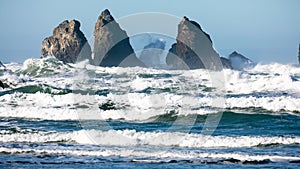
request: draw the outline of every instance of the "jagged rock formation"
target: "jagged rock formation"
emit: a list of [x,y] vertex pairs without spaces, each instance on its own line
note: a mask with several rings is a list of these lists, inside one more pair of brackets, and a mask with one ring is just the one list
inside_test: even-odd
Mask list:
[[299,45],[298,54],[298,59],[300,65],[300,43]]
[[220,57],[222,65],[223,65],[223,68],[228,69],[232,69],[231,63],[229,59],[222,57]]
[[4,90],[5,86],[4,83],[0,80],[0,88],[1,86]]
[[202,30],[199,24],[194,21],[190,21],[187,17],[183,17],[181,21],[178,26],[178,33],[175,44],[173,44],[167,56],[166,61],[168,65],[172,66],[172,69],[193,69],[204,68],[209,69],[218,70],[222,69],[222,64],[220,63],[220,59],[218,54],[213,48],[211,39],[209,35]]
[[81,61],[85,59],[91,60],[91,48],[87,41],[87,40],[84,35],[80,30],[80,22],[76,20],[69,21],[65,20],[54,29],[53,34],[53,35],[44,39],[42,43],[41,55],[42,58],[48,56],[54,56],[58,59],[66,63],[74,63],[78,61]]
[[229,60],[231,64],[231,67],[236,70],[241,70],[247,67],[251,67],[254,66],[254,62],[241,54],[239,54],[239,53],[235,51],[229,55]]
[[146,66],[151,67],[156,67],[161,64],[161,63],[160,59],[163,52],[165,48],[166,43],[164,40],[160,39],[156,39],[155,41],[150,43],[144,47],[141,53],[139,58]]
[[132,66],[145,66],[136,56],[132,47],[129,42],[129,39],[126,32],[120,28],[119,24],[115,21],[113,17],[107,9],[105,9],[98,18],[94,31],[94,64],[102,66],[121,66],[125,67]]

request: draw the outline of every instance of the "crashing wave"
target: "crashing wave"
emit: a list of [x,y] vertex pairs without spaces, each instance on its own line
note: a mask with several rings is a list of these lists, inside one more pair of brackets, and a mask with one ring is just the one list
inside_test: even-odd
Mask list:
[[45,77],[58,74],[63,73],[70,71],[71,66],[70,66],[67,64],[65,64],[54,57],[50,56],[45,58],[39,59],[27,59],[24,63],[22,68],[19,73],[35,77]]

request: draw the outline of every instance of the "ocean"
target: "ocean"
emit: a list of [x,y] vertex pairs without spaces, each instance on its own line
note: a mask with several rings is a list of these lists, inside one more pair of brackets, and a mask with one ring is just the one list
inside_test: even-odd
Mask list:
[[0,168],[165,168],[300,168],[300,66],[273,63],[269,64],[260,64],[240,71],[226,69],[216,72],[201,69],[193,70],[164,70],[135,67],[130,68],[112,67],[99,67],[90,65],[85,62],[77,64],[64,64],[54,58],[29,59],[22,63],[6,63],[7,70],[0,68],[0,80],[8,87],[0,90]]

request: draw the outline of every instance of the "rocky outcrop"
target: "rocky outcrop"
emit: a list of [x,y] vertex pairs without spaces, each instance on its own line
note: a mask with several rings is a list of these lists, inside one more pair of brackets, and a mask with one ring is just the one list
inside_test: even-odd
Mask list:
[[228,69],[232,69],[231,62],[230,63],[229,59],[222,57],[220,57],[222,65],[223,65],[223,68]]
[[166,59],[167,64],[171,66],[173,70],[174,69],[193,69],[204,68],[209,69],[218,70],[222,69],[222,65],[220,62],[219,56],[213,48],[211,39],[209,35],[202,30],[199,24],[194,21],[190,21],[187,17],[183,17],[181,21],[178,26],[178,34],[176,39],[176,43],[172,45],[171,49],[170,49]]
[[53,32],[53,35],[44,39],[42,43],[41,55],[43,55],[40,57],[54,56],[58,59],[66,63],[74,63],[78,61],[81,61],[86,59],[91,60],[91,48],[87,41],[87,40],[84,35],[80,30],[80,22],[76,20],[69,21],[65,20],[67,21],[64,21],[55,28]]
[[298,54],[298,59],[300,65],[300,43],[299,45]]
[[4,90],[5,86],[4,83],[0,80],[0,88],[1,86]]
[[165,48],[166,43],[164,40],[160,39],[156,39],[155,41],[150,43],[144,47],[141,53],[139,58],[146,66],[151,67],[156,67],[163,63],[161,63],[160,59],[161,61],[161,56]]
[[231,64],[231,67],[236,70],[241,70],[248,67],[251,67],[255,65],[254,62],[241,54],[239,54],[239,53],[235,51],[229,55],[229,60]]
[[129,39],[126,32],[120,28],[119,24],[115,21],[113,17],[107,9],[105,9],[98,18],[94,31],[94,64],[101,66],[121,66],[125,67],[132,66],[145,66],[136,56],[132,47],[130,44]]

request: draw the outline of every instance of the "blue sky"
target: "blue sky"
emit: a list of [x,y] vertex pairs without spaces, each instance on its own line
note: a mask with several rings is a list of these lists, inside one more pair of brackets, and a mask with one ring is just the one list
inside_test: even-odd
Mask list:
[[[202,0],[182,1],[174,0],[170,1],[162,0],[117,1],[113,0],[106,1],[96,0],[81,1],[71,0],[53,0],[49,1],[33,0],[0,0],[0,18],[1,22],[0,41],[0,60],[4,62],[22,62],[28,58],[36,58],[40,57],[40,48],[42,40],[46,37],[51,35],[54,28],[62,21],[68,19],[78,19],[81,23],[81,28],[87,38],[91,38],[93,34],[93,30],[98,16],[103,9],[108,8],[116,19],[132,14],[143,12],[157,12],[168,13],[180,17],[185,15],[199,23],[206,32],[210,34],[214,43],[215,48],[221,56],[226,56],[235,50],[241,53],[255,61],[266,63],[272,62],[289,63],[297,63],[298,44],[300,43],[300,0],[228,0],[224,1],[218,0]],[[173,29],[178,29],[176,24]]]

